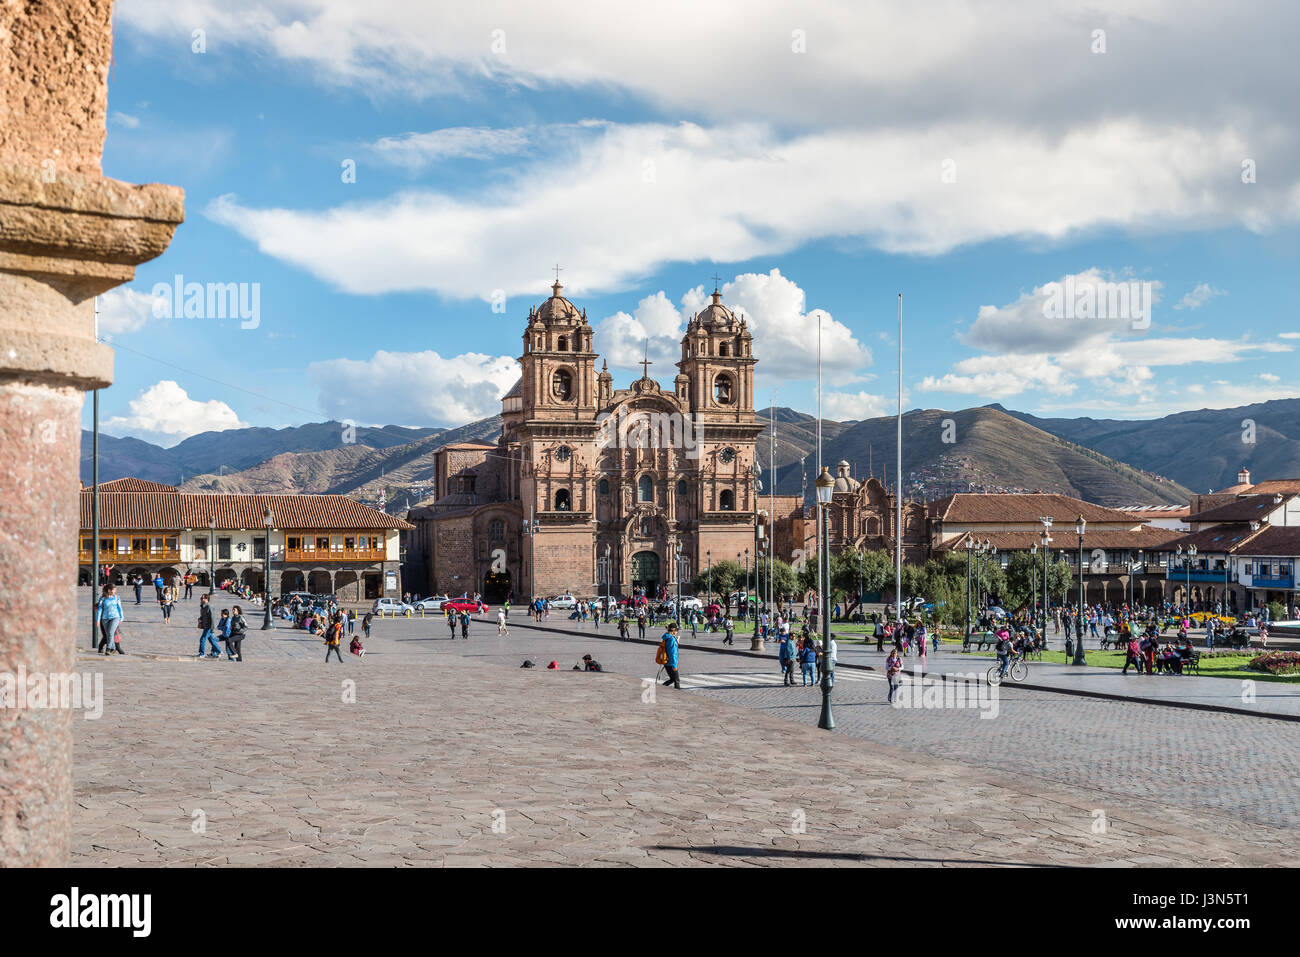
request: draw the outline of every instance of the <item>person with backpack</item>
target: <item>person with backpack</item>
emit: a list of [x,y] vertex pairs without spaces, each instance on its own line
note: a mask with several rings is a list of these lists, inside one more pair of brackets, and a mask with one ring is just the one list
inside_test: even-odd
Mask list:
[[227,649],[229,654],[233,655],[232,660],[242,662],[242,642],[247,632],[247,623],[242,614],[242,606],[234,605],[229,624],[229,636],[227,640]]
[[677,636],[677,626],[676,622],[670,622],[661,640],[656,658],[657,662],[663,665],[668,675],[668,679],[662,683],[666,686],[671,685],[680,691],[679,658],[679,648]]
[[793,671],[797,653],[793,637],[787,632],[783,637],[779,647],[779,659],[783,673],[783,686],[794,686]]
[[469,635],[470,616],[468,611],[462,611],[460,617],[461,637],[466,640],[468,639]]
[[629,640],[630,638],[628,623],[626,617],[620,613],[617,618],[618,630],[619,636],[621,640]]
[[223,609],[220,614],[220,618],[217,624],[216,632],[221,643],[225,645],[228,660],[234,660],[234,654],[230,647],[230,628],[231,620],[229,610]]
[[902,668],[902,658],[900,652],[900,645],[895,642],[886,660],[885,667],[888,684],[888,690],[887,703],[893,704],[901,681],[900,675]]
[[336,657],[340,664],[342,660],[340,648],[342,634],[344,626],[340,614],[336,612],[326,627],[324,639],[327,648],[326,663],[330,660],[331,651]]

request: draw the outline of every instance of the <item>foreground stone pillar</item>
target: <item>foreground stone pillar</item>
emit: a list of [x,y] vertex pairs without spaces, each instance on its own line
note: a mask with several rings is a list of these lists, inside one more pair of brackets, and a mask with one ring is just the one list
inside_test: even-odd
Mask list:
[[[94,341],[94,296],[133,278],[135,266],[162,253],[183,216],[183,190],[160,185],[135,186],[103,178],[100,168],[111,52],[111,1],[69,0],[47,4],[0,0],[0,575],[0,676],[44,676],[72,672],[75,666],[79,505],[80,416],[86,389],[107,387],[112,381],[112,351]],[[14,708],[0,706],[0,866],[41,866],[66,864],[72,795],[72,710],[55,707]]]

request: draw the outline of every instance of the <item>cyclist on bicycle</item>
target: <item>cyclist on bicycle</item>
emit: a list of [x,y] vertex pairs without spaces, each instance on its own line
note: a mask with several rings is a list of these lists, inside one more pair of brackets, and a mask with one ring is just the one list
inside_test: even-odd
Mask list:
[[999,663],[998,678],[1004,677],[1010,665],[1010,657],[1013,645],[1010,635],[1004,626],[997,633],[997,639],[995,650]]

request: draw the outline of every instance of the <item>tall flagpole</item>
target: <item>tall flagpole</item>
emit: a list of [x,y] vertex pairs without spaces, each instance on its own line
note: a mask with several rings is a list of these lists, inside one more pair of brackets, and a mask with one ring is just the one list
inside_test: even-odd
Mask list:
[[769,526],[769,537],[768,602],[769,616],[773,615],[775,594],[773,584],[776,540],[775,491],[776,480],[775,455],[774,407],[777,389],[773,389],[769,417],[770,447]]
[[[94,619],[94,612],[97,608],[100,570],[99,485],[99,389],[93,389],[92,473],[92,559],[91,602],[92,606],[91,625],[91,649],[97,649],[98,643],[97,624]],[[95,297],[94,306],[95,340],[99,340],[99,314],[98,297]]]
[[[818,478],[822,471],[822,313],[818,311],[817,388],[818,398],[817,407],[818,411],[817,420],[817,451],[816,470]],[[823,526],[821,519],[822,508],[818,503],[817,508],[817,528],[818,542],[817,575],[816,581],[819,607],[822,593],[822,564],[821,557]],[[825,615],[825,609],[819,608],[819,614]]]
[[903,527],[902,520],[902,464],[903,460],[902,445],[903,434],[902,405],[902,294],[898,293],[898,371],[897,394],[898,407],[897,420],[896,499],[896,620],[901,622],[902,618],[901,576]]

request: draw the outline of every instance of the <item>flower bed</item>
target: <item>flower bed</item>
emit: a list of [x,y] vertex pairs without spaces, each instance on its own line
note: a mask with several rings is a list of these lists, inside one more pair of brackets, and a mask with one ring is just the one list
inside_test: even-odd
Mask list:
[[1288,652],[1276,651],[1257,656],[1251,660],[1247,667],[1251,670],[1261,671],[1276,675],[1300,674],[1300,652]]

